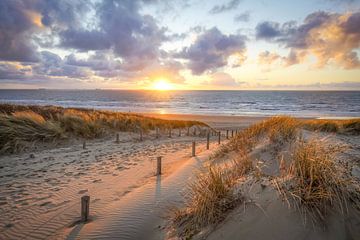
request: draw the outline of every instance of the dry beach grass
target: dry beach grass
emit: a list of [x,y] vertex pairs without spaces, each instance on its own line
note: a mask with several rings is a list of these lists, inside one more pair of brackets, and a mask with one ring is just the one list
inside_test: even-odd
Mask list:
[[31,145],[37,142],[48,142],[75,137],[90,139],[101,137],[112,131],[119,131],[136,132],[141,130],[145,132],[159,128],[160,130],[174,128],[182,128],[194,126],[206,126],[206,124],[196,121],[165,120],[144,116],[136,114],[84,109],[65,108],[50,106],[41,107],[39,106],[22,106],[16,105],[0,104],[0,152],[17,152],[23,150],[26,146]]

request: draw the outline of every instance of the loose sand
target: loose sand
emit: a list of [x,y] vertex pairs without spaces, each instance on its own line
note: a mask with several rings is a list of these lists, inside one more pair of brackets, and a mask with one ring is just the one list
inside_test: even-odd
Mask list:
[[[156,156],[163,156],[163,173],[161,177],[164,187],[172,189],[166,190],[161,199],[163,206],[165,199],[179,200],[180,188],[186,185],[186,179],[192,176],[192,171],[181,171],[185,166],[191,166],[191,142],[196,139],[197,145],[197,153],[210,154],[211,151],[205,151],[205,138],[197,136],[185,136],[185,130],[182,131],[182,136],[178,137],[178,130],[173,130],[173,137],[169,138],[167,133],[163,133],[160,139],[155,139],[155,132],[144,136],[144,141],[139,142],[137,134],[129,133],[120,133],[120,143],[115,143],[115,135],[104,138],[86,142],[87,149],[82,149],[82,141],[73,141],[60,147],[45,148],[41,147],[34,151],[0,157],[0,239],[72,239],[78,237],[85,239],[89,237],[98,238],[103,234],[110,238],[115,236],[110,233],[117,228],[115,223],[121,221],[130,229],[134,229],[141,224],[143,229],[151,228],[148,232],[154,232],[152,227],[163,220],[151,221],[141,215],[144,211],[136,207],[131,206],[149,199],[148,211],[151,210],[158,200],[149,198],[147,193],[155,193],[152,189],[160,183],[155,176]],[[174,119],[188,119],[204,121],[216,128],[230,128],[232,121],[244,119],[240,125],[234,124],[233,128],[244,127],[254,121],[262,119],[244,118],[234,118],[188,115],[183,117],[176,115],[167,117]],[[80,198],[84,195],[91,195],[91,222],[86,226],[73,224],[80,218]],[[124,232],[124,238],[133,239],[136,231]],[[217,137],[212,137],[211,150],[217,146]],[[130,209],[127,213],[128,219],[120,209]],[[147,239],[151,236],[144,234],[142,239]],[[174,182],[181,185],[173,189]],[[131,222],[130,214],[136,221]],[[175,182],[166,179],[179,179]],[[112,227],[107,228],[107,234],[104,225]],[[133,212],[140,216],[132,216]],[[96,229],[94,234],[90,229]],[[160,215],[154,213],[152,217]],[[111,222],[107,216],[111,216]]]
[[[217,137],[213,136],[210,151],[205,150],[205,138],[197,136],[185,136],[185,130],[179,138],[178,131],[174,129],[172,139],[165,133],[157,140],[153,132],[144,136],[144,141],[138,141],[139,135],[132,133],[120,133],[120,143],[115,143],[115,134],[106,138],[87,142],[87,149],[82,149],[82,142],[75,140],[70,144],[18,154],[4,156],[0,156],[0,239],[162,239],[166,237],[166,222],[164,218],[170,206],[181,205],[183,201],[182,193],[188,182],[193,180],[194,172],[207,160],[209,156],[218,146]],[[279,175],[279,162],[273,157],[264,144],[259,146],[252,154],[258,160],[261,170],[270,177],[259,181],[250,178],[247,190],[248,200],[232,212],[217,228],[199,235],[198,238],[217,239],[303,239],[355,239],[360,236],[358,222],[353,225],[339,224],[342,220],[334,220],[331,231],[325,232],[304,227],[297,212],[288,208],[279,198],[276,192],[270,185],[271,176]],[[256,117],[188,115],[146,114],[151,116],[167,119],[192,120],[202,121],[217,129],[240,129],[265,118]],[[360,138],[325,134],[317,136],[330,139],[334,144],[347,145],[350,150],[343,155],[344,161],[351,161],[351,172],[360,178]],[[79,224],[80,208],[80,198],[84,195],[91,195],[90,210],[91,220],[86,224]],[[156,156],[163,156],[163,174],[160,178],[155,176]],[[194,139],[197,143],[197,157],[191,158],[191,143]]]

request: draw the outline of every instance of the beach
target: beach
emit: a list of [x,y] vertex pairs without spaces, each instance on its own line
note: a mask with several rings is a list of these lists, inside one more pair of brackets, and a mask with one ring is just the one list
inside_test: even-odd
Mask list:
[[[191,159],[191,141],[197,141],[196,153],[211,153],[205,149],[206,138],[202,136],[185,136],[185,129],[183,129],[180,138],[178,130],[174,130],[172,138],[164,131],[157,140],[154,132],[144,135],[143,141],[139,141],[139,135],[134,133],[120,133],[119,143],[115,143],[115,134],[101,139],[86,141],[86,149],[83,149],[83,142],[74,140],[70,143],[63,144],[57,147],[34,149],[30,152],[0,156],[1,189],[2,195],[1,204],[2,217],[1,224],[3,238],[20,239],[26,237],[30,239],[54,237],[54,235],[63,237],[71,231],[70,225],[77,221],[80,215],[80,197],[87,194],[91,196],[91,210],[93,218],[98,218],[107,207],[119,201],[139,187],[149,184],[153,186],[156,182],[155,173],[157,156],[163,156],[163,173],[161,177],[165,178],[176,172]],[[200,116],[196,115],[155,115],[150,116],[169,119],[206,121],[211,126],[218,129],[239,129],[264,118]],[[211,151],[217,146],[217,136],[212,136]],[[183,187],[186,185],[184,180]]]
[[[192,115],[144,113],[144,116],[158,119],[203,122],[213,131],[221,131],[221,145],[218,144],[218,136],[210,133],[210,149],[206,151],[206,136],[191,128],[187,137],[187,128],[173,129],[170,135],[168,130],[162,130],[159,137],[153,130],[143,134],[141,140],[138,132],[113,132],[101,138],[85,141],[85,149],[83,139],[72,139],[44,146],[30,148],[24,152],[0,156],[1,200],[0,239],[174,239],[173,227],[168,221],[172,208],[183,206],[189,184],[196,182],[196,175],[209,166],[209,160],[228,143],[226,132],[231,139],[231,133],[240,132],[249,126],[270,119],[266,117]],[[248,240],[271,232],[271,239],[280,239],[281,226],[297,232],[299,239],[308,234],[322,240],[326,235],[322,234],[314,235],[312,231],[295,224],[301,217],[293,212],[287,213],[287,208],[277,196],[276,190],[270,190],[269,180],[265,178],[254,182],[253,177],[249,177],[248,193],[254,204],[248,207],[242,204],[219,225],[215,229],[211,228],[200,234],[199,238],[214,239],[234,239],[234,236],[243,236]],[[272,158],[273,154],[265,145],[255,157],[256,162],[269,161],[261,169],[270,176],[278,176],[280,163]],[[352,158],[352,164],[357,164],[360,153],[358,136],[342,137],[333,139],[336,145],[348,145],[352,150],[346,158]],[[87,223],[80,222],[80,198],[85,195],[90,196],[90,219]],[[156,177],[156,158],[162,156],[162,174]],[[280,226],[269,228],[263,227],[275,221],[270,219],[283,219]],[[191,155],[191,143],[196,141],[196,158]],[[233,154],[229,156],[220,161],[231,161]],[[328,138],[327,134],[321,134],[316,138]],[[357,230],[350,230],[352,236],[357,236]],[[240,227],[234,219],[242,218]],[[264,193],[261,184],[269,186]],[[255,226],[252,222],[264,219]],[[119,134],[118,141],[115,134]],[[263,218],[268,214],[272,216]]]

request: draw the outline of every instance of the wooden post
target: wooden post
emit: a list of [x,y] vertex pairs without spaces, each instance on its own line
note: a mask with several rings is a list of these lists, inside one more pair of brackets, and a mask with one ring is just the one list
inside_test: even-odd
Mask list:
[[238,134],[238,130],[236,128],[235,132],[235,136]]
[[226,139],[230,138],[229,137],[229,130],[226,130]]
[[156,128],[156,138],[159,138],[159,128]]
[[192,144],[192,156],[193,158],[196,154],[195,153],[195,141],[193,141]]
[[170,126],[169,131],[169,138],[172,138],[172,128]]
[[86,141],[83,141],[83,149],[86,149]]
[[196,136],[196,128],[194,127],[193,135]]
[[231,129],[231,137],[233,137],[234,133],[233,129],[232,131]]
[[210,136],[210,132],[208,132],[207,135],[207,150],[209,150]]
[[161,164],[162,158],[163,157],[159,156],[157,158],[157,170],[156,175],[161,175]]
[[190,128],[188,126],[187,130],[187,134],[185,135],[189,136],[190,134]]
[[116,143],[119,143],[119,133],[117,133],[116,136]]
[[139,131],[140,137],[140,141],[143,141],[143,133],[141,128]]
[[177,136],[181,137],[181,128],[179,128],[179,135]]
[[218,134],[218,144],[222,143],[221,142],[221,131],[219,131]]
[[90,200],[90,196],[82,196],[81,199],[81,221],[83,222],[87,222],[89,218],[89,208]]

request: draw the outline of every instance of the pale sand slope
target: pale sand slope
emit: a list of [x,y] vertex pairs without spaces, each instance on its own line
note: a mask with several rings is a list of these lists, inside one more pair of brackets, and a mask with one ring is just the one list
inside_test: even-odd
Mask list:
[[[349,206],[348,216],[344,217],[340,214],[331,214],[326,223],[326,227],[314,226],[309,219],[305,225],[304,218],[294,208],[289,208],[286,202],[282,200],[271,180],[280,174],[279,165],[279,156],[289,157],[289,146],[285,146],[278,155],[274,155],[274,149],[270,148],[266,143],[261,143],[250,156],[256,161],[264,176],[259,179],[249,176],[245,181],[245,183],[240,185],[239,189],[245,196],[245,202],[240,206],[229,214],[227,218],[213,231],[209,230],[198,235],[197,238],[211,240],[219,239],[230,240],[264,239],[277,240],[291,240],[314,239],[318,240],[337,239],[360,239],[360,218],[359,213]],[[318,141],[324,141],[334,146],[342,147],[346,147],[346,151],[340,154],[337,159],[337,163],[342,165],[352,177],[354,177],[360,185],[360,136],[349,136],[336,134],[316,133],[304,131],[303,136],[307,139],[318,139]]]
[[[96,223],[96,217],[101,215],[107,207],[119,201],[130,192],[148,182],[154,182],[155,160],[157,156],[163,156],[163,178],[178,170],[180,166],[189,159],[191,152],[190,147],[193,140],[203,143],[198,145],[197,151],[201,152],[205,149],[203,137],[186,137],[183,130],[182,136],[178,137],[178,131],[174,129],[173,138],[168,138],[165,132],[160,139],[155,139],[154,133],[144,136],[144,141],[139,143],[137,134],[127,133],[120,133],[120,144],[114,142],[115,135],[104,139],[87,142],[87,149],[82,149],[82,141],[74,141],[68,146],[0,157],[0,239],[43,239],[57,236],[61,239],[69,232],[67,226],[78,220],[80,213],[80,197],[88,193],[91,197],[91,213]],[[217,146],[214,136],[212,146]]]

